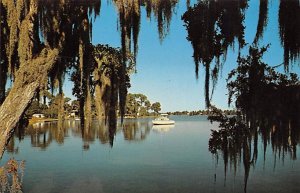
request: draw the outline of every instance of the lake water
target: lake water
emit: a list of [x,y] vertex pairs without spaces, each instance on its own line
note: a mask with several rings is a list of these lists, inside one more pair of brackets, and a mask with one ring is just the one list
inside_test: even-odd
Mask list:
[[[190,117],[186,116],[172,116],[176,123],[174,127],[153,127],[150,119],[137,119],[125,120],[124,127],[119,126],[112,147],[109,142],[108,132],[105,127],[95,122],[91,130],[81,131],[79,122],[73,121],[65,121],[63,128],[59,129],[56,123],[45,123],[32,126],[25,130],[24,136],[21,142],[17,136],[9,143],[8,150],[1,161],[1,166],[11,157],[26,161],[25,172],[23,187],[24,192],[36,193],[61,192],[100,192],[111,193],[115,192],[138,193],[157,193],[176,192],[180,193],[213,192],[244,192],[244,166],[242,161],[237,164],[236,172],[229,164],[226,175],[222,157],[217,158],[208,151],[208,141],[211,134],[210,130],[218,128],[217,124],[212,124],[206,120],[205,116]],[[299,180],[300,176],[300,160],[290,158],[288,154],[278,155],[273,153],[271,144],[268,145],[265,160],[263,154],[263,145],[259,142],[257,163],[251,166],[246,191],[251,192],[300,192]],[[298,151],[295,156],[299,157]]]

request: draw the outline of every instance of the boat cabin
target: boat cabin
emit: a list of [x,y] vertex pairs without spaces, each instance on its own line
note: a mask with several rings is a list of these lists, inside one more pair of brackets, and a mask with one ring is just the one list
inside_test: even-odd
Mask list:
[[171,121],[168,117],[168,114],[162,114],[157,118],[155,119],[151,122],[155,125],[168,125],[173,124],[176,122],[172,120]]

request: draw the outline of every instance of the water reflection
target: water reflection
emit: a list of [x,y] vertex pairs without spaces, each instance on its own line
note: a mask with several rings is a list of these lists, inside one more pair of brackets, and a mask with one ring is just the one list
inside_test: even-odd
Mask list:
[[[276,161],[281,160],[284,164],[285,159],[297,160],[297,147],[300,143],[299,137],[300,135],[300,129],[299,131],[300,124],[299,120],[289,117],[275,120],[264,117],[264,122],[256,120],[258,122],[252,122],[248,125],[238,116],[229,118],[221,115],[218,119],[221,121],[221,129],[213,130],[209,143],[209,150],[216,156],[222,156],[224,163],[224,171],[226,177],[229,168],[236,174],[238,165],[242,163],[244,170],[244,191],[246,193],[249,174],[250,170],[254,169],[256,165],[259,156],[263,157],[264,165],[266,162],[266,154],[268,145],[270,146],[274,157],[274,170],[276,167]],[[259,151],[259,144],[261,144],[263,151]],[[261,140],[259,140],[259,136],[261,136]]]
[[255,166],[258,158],[258,146],[259,134],[261,137],[261,141],[263,145],[263,157],[265,162],[266,158],[267,145],[271,145],[275,160],[275,166],[277,157],[281,158],[284,162],[285,156],[289,154],[291,160],[296,160],[297,146],[299,144],[300,124],[298,117],[300,111],[299,102],[299,88],[300,82],[296,74],[291,73],[287,75],[276,72],[273,68],[263,63],[261,59],[267,48],[258,49],[254,47],[250,47],[248,57],[240,57],[238,60],[239,66],[230,73],[227,86],[229,91],[229,103],[231,103],[232,97],[235,97],[238,115],[234,117],[230,117],[224,116],[220,110],[213,108],[214,116],[209,117],[212,121],[216,121],[220,123],[220,129],[213,130],[209,143],[209,150],[216,155],[221,154],[224,160],[225,174],[226,176],[228,165],[233,166],[235,173],[237,164],[243,161],[244,169],[244,191],[246,192],[249,173],[250,169]]
[[16,141],[18,137],[20,141],[25,138],[30,138],[31,146],[38,148],[42,150],[45,150],[54,142],[60,145],[64,144],[65,140],[70,137],[81,138],[83,143],[82,149],[87,150],[90,148],[90,144],[98,140],[102,144],[109,144],[113,147],[114,138],[117,133],[123,133],[124,140],[131,141],[140,141],[145,140],[151,129],[151,125],[149,121],[141,120],[140,122],[138,119],[130,120],[125,119],[124,123],[118,122],[115,128],[111,129],[110,124],[106,124],[104,120],[100,121],[93,121],[91,127],[81,127],[80,121],[74,120],[66,120],[61,123],[55,122],[49,122],[37,123],[27,126],[26,128],[20,129],[16,132],[14,137],[12,137],[7,147],[7,152],[12,153],[18,153],[18,147],[16,147]]
[[123,128],[123,132],[124,138],[125,140],[134,141],[138,141],[145,140],[147,135],[149,134],[151,127],[149,123],[150,122],[140,122],[135,120],[137,119],[135,119],[131,121],[125,121]]
[[171,130],[171,129],[175,127],[175,125],[153,125],[152,127],[152,131],[153,130],[157,132],[167,132]]
[[[249,192],[266,192],[266,187],[272,192],[281,192],[272,187],[277,179],[280,179],[280,185],[285,188],[297,179],[289,176],[299,176],[294,173],[300,170],[300,160],[290,162],[288,158],[288,151],[292,150],[295,155],[300,152],[294,151],[292,145],[294,140],[299,145],[299,138],[294,138],[293,129],[299,125],[292,122],[286,125],[270,124],[268,129],[247,129],[250,125],[244,125],[235,117],[229,117],[225,122],[228,126],[229,130],[219,129],[210,142],[211,151],[215,150],[215,155],[220,157],[217,166],[212,160],[211,153],[206,149],[211,129],[218,128],[217,124],[211,125],[208,121],[204,121],[205,116],[173,116],[177,126],[152,126],[150,119],[125,119],[123,126],[118,122],[114,139],[114,148],[110,148],[109,126],[102,122],[93,121],[90,129],[82,130],[79,121],[64,121],[62,130],[57,129],[59,124],[55,122],[31,125],[24,130],[24,135],[18,151],[18,136],[12,139],[9,146],[13,152],[9,153],[17,159],[22,158],[28,162],[26,170],[30,175],[26,175],[24,183],[25,192],[39,192],[43,189],[52,192],[68,192],[64,189],[57,189],[53,187],[64,187],[68,189],[91,178],[97,178],[97,181],[90,181],[81,188],[86,188],[85,192],[98,192],[94,188],[101,183],[105,192],[134,192],[141,189],[145,192],[190,192],[196,192],[200,189],[204,192],[243,192],[243,188]],[[56,137],[59,132],[63,135],[63,141],[59,142]],[[290,125],[291,129],[290,135],[286,128]],[[266,141],[261,140],[260,135],[266,137]],[[225,180],[223,173],[223,163],[225,167]],[[272,154],[272,148],[276,149],[277,153]],[[266,162],[264,167],[263,158],[264,154]],[[11,156],[6,154],[4,160]],[[267,146],[264,153],[264,142]],[[294,192],[290,189],[283,192]],[[265,135],[259,132],[266,131]],[[42,169],[46,167],[49,172]],[[262,183],[267,185],[261,187]]]

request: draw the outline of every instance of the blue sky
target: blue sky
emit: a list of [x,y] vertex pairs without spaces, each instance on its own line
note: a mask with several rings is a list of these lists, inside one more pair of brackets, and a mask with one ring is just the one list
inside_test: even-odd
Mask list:
[[[203,67],[200,68],[199,79],[196,81],[195,72],[195,68],[192,56],[193,52],[190,42],[186,41],[187,33],[181,19],[182,14],[186,11],[186,0],[180,0],[172,19],[169,33],[161,44],[159,40],[157,29],[157,23],[153,17],[150,21],[146,19],[145,11],[143,8],[142,15],[141,24],[138,44],[139,48],[137,59],[137,73],[131,76],[131,87],[128,92],[145,94],[152,103],[157,101],[161,103],[163,112],[170,111],[197,110],[205,108],[204,97],[204,79],[205,73]],[[103,1],[100,16],[95,21],[93,25],[93,33],[92,44],[108,44],[114,47],[120,47],[120,33],[117,29],[118,22],[116,10],[113,4]],[[269,10],[268,25],[263,37],[261,45],[272,44],[264,59],[269,65],[276,65],[282,63],[283,59],[283,50],[280,44],[278,29],[278,6],[279,0],[270,1]],[[228,109],[226,84],[225,80],[228,73],[236,66],[237,48],[231,49],[228,53],[226,62],[214,93],[212,103],[218,107],[224,109]],[[246,29],[245,34],[246,42],[251,43],[255,36],[258,17],[259,1],[255,0],[251,0],[247,9],[245,23]],[[72,91],[66,91],[67,95]],[[66,87],[70,88],[67,82]]]

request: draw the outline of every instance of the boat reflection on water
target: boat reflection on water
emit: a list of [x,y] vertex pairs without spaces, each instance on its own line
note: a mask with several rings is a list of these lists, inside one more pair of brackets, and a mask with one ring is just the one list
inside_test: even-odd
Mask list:
[[153,131],[158,132],[167,132],[171,130],[171,129],[175,127],[175,125],[153,125],[152,128]]

